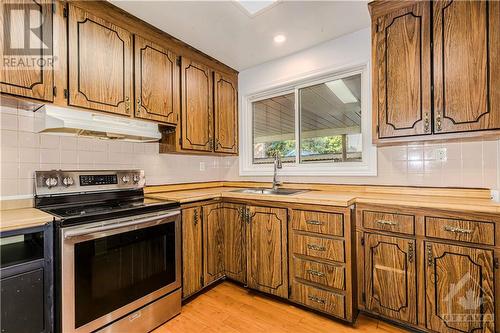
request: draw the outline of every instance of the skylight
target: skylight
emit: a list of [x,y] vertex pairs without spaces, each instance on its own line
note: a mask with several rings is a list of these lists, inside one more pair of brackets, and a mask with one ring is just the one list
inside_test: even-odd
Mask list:
[[248,1],[236,0],[236,1],[240,6],[244,8],[247,13],[251,16],[253,16],[277,2],[279,0],[258,0]]
[[328,82],[326,82],[326,84],[331,91],[345,104],[351,103],[355,103],[359,100],[353,95],[351,91],[346,85],[342,79],[339,79],[334,81]]

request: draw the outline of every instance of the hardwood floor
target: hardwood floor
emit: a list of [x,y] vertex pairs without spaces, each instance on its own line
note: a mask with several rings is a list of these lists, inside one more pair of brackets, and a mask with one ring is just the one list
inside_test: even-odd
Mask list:
[[353,327],[314,313],[303,310],[295,306],[260,295],[230,282],[226,281],[201,295],[183,307],[181,314],[155,330],[153,333],[212,333],[216,332],[233,333],[254,333],[261,332],[272,333],[293,332],[316,333],[341,333],[356,332],[385,333],[408,332],[402,329],[363,315],[359,316],[356,323]]

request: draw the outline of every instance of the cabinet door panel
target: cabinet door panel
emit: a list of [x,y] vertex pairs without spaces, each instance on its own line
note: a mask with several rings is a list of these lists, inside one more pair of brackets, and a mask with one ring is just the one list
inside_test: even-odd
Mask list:
[[203,217],[204,251],[204,281],[206,285],[220,278],[224,275],[224,239],[223,210],[222,204],[210,204],[212,205],[203,206]]
[[287,297],[288,289],[287,238],[287,214],[286,209],[259,207],[251,206],[249,209],[250,219],[247,229],[247,282],[249,287],[282,297]]
[[[52,5],[50,1],[8,0],[1,3],[0,10],[0,21],[8,31],[4,31],[4,38],[0,38],[0,48],[4,57],[0,65],[0,92],[26,97],[49,101],[53,100],[52,32]],[[36,22],[44,22],[38,35],[28,40],[26,31],[29,22],[18,19],[19,12],[26,17],[26,13],[30,14],[30,19]],[[36,64],[27,66],[21,63],[26,63],[26,58],[35,59]],[[42,66],[37,66],[39,58],[44,60]],[[16,43],[24,43],[17,46]]]
[[439,332],[494,332],[494,280],[493,251],[436,243],[426,242],[426,309],[426,324],[428,329]]
[[430,60],[430,11],[428,2],[420,2],[378,18],[373,24],[374,72],[374,109],[378,116],[379,132],[379,138],[385,138],[416,135],[430,134],[431,91]]
[[182,100],[181,104],[182,120],[181,143],[182,149],[201,151],[212,151],[213,143],[212,92],[212,85],[211,72],[209,68],[201,64],[196,63],[186,58],[182,58],[181,63],[181,90]]
[[383,315],[414,324],[416,324],[417,309],[416,302],[416,274],[415,257],[414,253],[415,249],[415,240],[371,234],[367,234],[365,242],[365,252],[366,300],[367,309],[377,312]]
[[215,72],[214,75],[214,108],[215,130],[215,151],[225,153],[238,153],[238,115],[237,110],[238,106],[237,93],[237,84],[235,78],[231,78],[225,75]]
[[224,239],[224,268],[227,276],[235,280],[245,283],[246,281],[246,264],[245,223],[243,219],[243,213],[244,206],[235,204],[223,203],[224,211],[223,215]]
[[500,11],[498,1],[437,1],[433,3],[434,25],[434,73],[435,95],[434,101],[435,133],[444,133],[494,129],[500,129],[500,95],[498,91],[500,71],[499,43],[500,35]]
[[68,34],[69,41],[68,45],[69,85],[69,104],[75,106],[125,115],[132,115],[131,109],[132,87],[132,37],[131,33],[113,24],[91,14],[75,6],[69,5]]
[[177,64],[177,57],[174,53],[139,36],[135,36],[135,91],[136,101],[135,116],[140,118],[149,119],[161,122],[175,124],[178,118],[180,102],[179,81],[179,68]]
[[202,239],[202,231],[201,208],[198,207],[183,209],[182,212],[182,241],[183,271],[183,278],[182,295],[184,299],[202,289],[203,285],[203,264],[202,260],[203,256]]

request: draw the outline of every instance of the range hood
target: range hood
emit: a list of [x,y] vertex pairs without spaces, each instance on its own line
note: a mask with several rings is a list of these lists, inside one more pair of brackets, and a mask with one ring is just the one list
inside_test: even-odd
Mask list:
[[90,112],[68,107],[62,107],[46,104],[36,112],[35,130],[40,133],[50,133],[62,135],[70,135],[94,137],[105,139],[110,139],[139,142],[155,142],[161,140],[161,134],[157,124],[138,120],[100,114]]

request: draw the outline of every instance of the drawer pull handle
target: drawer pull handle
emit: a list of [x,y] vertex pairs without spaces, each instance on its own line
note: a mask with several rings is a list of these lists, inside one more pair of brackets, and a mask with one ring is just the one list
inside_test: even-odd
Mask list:
[[395,222],[384,220],[376,220],[376,223],[383,225],[385,225],[394,226],[398,224]]
[[324,305],[326,302],[325,300],[315,296],[309,295],[308,298],[310,300],[317,303],[322,304]]
[[308,269],[306,272],[311,275],[313,275],[319,277],[324,277],[325,275],[324,273],[319,271]]
[[444,230],[450,232],[462,234],[471,234],[472,232],[472,230],[449,226],[444,226]]
[[323,246],[316,245],[312,244],[307,244],[307,248],[310,250],[321,251],[326,251],[326,248]]
[[306,220],[306,224],[315,225],[323,225],[324,223],[320,221],[314,220]]

